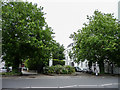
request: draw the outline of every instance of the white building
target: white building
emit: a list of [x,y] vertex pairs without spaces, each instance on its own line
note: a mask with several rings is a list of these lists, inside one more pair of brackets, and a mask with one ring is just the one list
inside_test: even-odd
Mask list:
[[3,63],[1,57],[0,59],[0,68],[1,68],[5,66],[5,62],[3,60]]
[[71,60],[69,56],[69,52],[72,51],[73,43],[72,43],[70,44],[69,44],[65,50],[64,54],[65,52],[65,58],[66,62],[65,60],[65,65],[75,66],[73,64],[73,60]]
[[84,69],[88,69],[88,61],[86,59],[84,62],[80,61],[79,63],[75,63],[73,59],[70,59],[69,52],[71,51],[72,53],[72,48],[74,45],[74,43],[72,43],[68,45],[64,53],[65,53],[65,58],[66,60],[65,65],[69,65],[74,67],[78,67],[82,69],[83,70]]

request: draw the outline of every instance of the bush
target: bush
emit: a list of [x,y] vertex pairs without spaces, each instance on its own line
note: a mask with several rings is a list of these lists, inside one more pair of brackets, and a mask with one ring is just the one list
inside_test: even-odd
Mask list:
[[5,75],[14,75],[12,76],[16,75],[14,76],[22,75],[22,73],[21,72],[17,72],[17,73],[13,71],[11,72],[5,72],[0,74]]
[[65,61],[56,59],[53,59],[53,63],[54,67],[56,65],[65,65]]
[[75,72],[75,71],[74,67],[68,66],[54,65],[56,66],[46,67],[45,66],[44,73],[49,74],[71,74]]
[[55,73],[54,66],[50,66],[52,67],[49,67],[48,73]]
[[67,69],[63,69],[62,72],[62,74],[68,74],[68,70]]
[[63,66],[59,65],[54,66],[55,68],[55,73],[58,74],[62,73]]
[[72,67],[68,65],[66,66],[64,66],[66,67],[64,68],[68,70],[68,74],[71,74],[75,72],[75,71],[74,67]]
[[25,64],[25,68],[26,67],[30,70],[37,70],[38,73],[42,72],[43,70],[44,65],[42,61],[41,60],[41,63],[39,59],[37,63],[37,60],[33,59],[26,59],[24,63]]
[[36,65],[37,66],[33,59],[26,59],[24,64],[25,64],[26,67],[30,69],[28,70],[36,70],[37,69]]

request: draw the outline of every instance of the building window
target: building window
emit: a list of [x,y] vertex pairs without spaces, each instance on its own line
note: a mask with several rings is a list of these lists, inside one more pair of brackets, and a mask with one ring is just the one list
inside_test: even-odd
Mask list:
[[86,63],[86,68],[87,66],[87,61]]

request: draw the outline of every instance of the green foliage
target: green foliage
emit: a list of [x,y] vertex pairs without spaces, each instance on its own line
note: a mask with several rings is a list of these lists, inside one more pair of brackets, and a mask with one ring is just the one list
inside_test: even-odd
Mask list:
[[68,70],[68,74],[72,74],[74,71],[75,73],[75,71],[74,67],[72,67],[68,65],[64,67],[66,68],[64,69]]
[[65,65],[65,61],[56,59],[53,59],[53,65]]
[[56,66],[47,67],[44,69],[44,73],[49,74],[70,74],[75,73],[75,71],[74,67],[68,66],[54,65]]
[[65,50],[63,45],[58,44],[60,43],[54,42],[54,45],[52,49],[52,55],[53,59],[57,59],[61,60],[65,59],[65,57],[64,50]]
[[57,66],[54,66],[55,73],[58,74],[62,73],[63,66],[59,65],[55,65]]
[[21,72],[17,73],[19,72],[11,71],[13,72],[5,72],[0,74],[3,75],[10,75],[17,76],[23,74]]
[[37,63],[36,60],[32,59],[26,59],[24,65],[25,63],[25,67],[26,67],[30,70],[37,70],[37,65],[36,67]]
[[50,58],[52,49],[53,37],[52,35],[53,33],[52,29],[49,27],[45,21],[43,9],[43,7],[41,7],[37,8],[37,5],[33,5],[32,3],[24,2],[2,2],[2,36],[3,34],[2,43],[2,54],[4,55],[3,60],[7,63],[5,64],[9,63],[13,68],[18,70],[19,65],[27,59],[31,59],[28,61],[35,64],[34,65],[38,66],[37,68],[42,65],[43,66],[49,65],[48,64],[48,62]]
[[[84,61],[86,59],[91,62],[95,62],[98,61],[99,65],[100,63],[99,62],[104,62],[104,60],[108,60],[109,62],[113,62],[117,64],[119,64],[120,52],[120,29],[117,21],[114,17],[113,14],[108,14],[102,13],[98,11],[95,11],[93,16],[87,16],[88,21],[89,20],[88,24],[85,23],[83,28],[76,33],[73,34],[69,37],[72,38],[74,40],[75,44],[75,46],[73,48],[73,53],[72,57],[78,62],[80,61]],[[101,65],[100,66],[101,68]]]

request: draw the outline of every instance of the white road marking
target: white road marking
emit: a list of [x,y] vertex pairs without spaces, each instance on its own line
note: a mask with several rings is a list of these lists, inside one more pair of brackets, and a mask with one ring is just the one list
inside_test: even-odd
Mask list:
[[84,86],[86,87],[89,86],[87,87],[92,86],[99,86],[97,85],[77,85],[80,86]]
[[22,87],[25,88],[60,88],[58,87]]
[[95,85],[71,85],[67,86],[55,87],[21,87],[24,88],[65,88],[78,87],[99,87],[103,86],[101,87],[113,85],[118,85],[118,83],[109,83],[107,84]]
[[59,87],[60,88],[66,88],[75,87],[79,85],[69,85],[71,86],[67,86]]
[[110,83],[108,84],[103,84],[100,86],[107,86],[114,85],[118,85],[118,83]]
[[100,86],[109,86],[114,84],[110,83],[108,84],[103,84]]
[[30,87],[33,88],[59,88],[57,87]]

